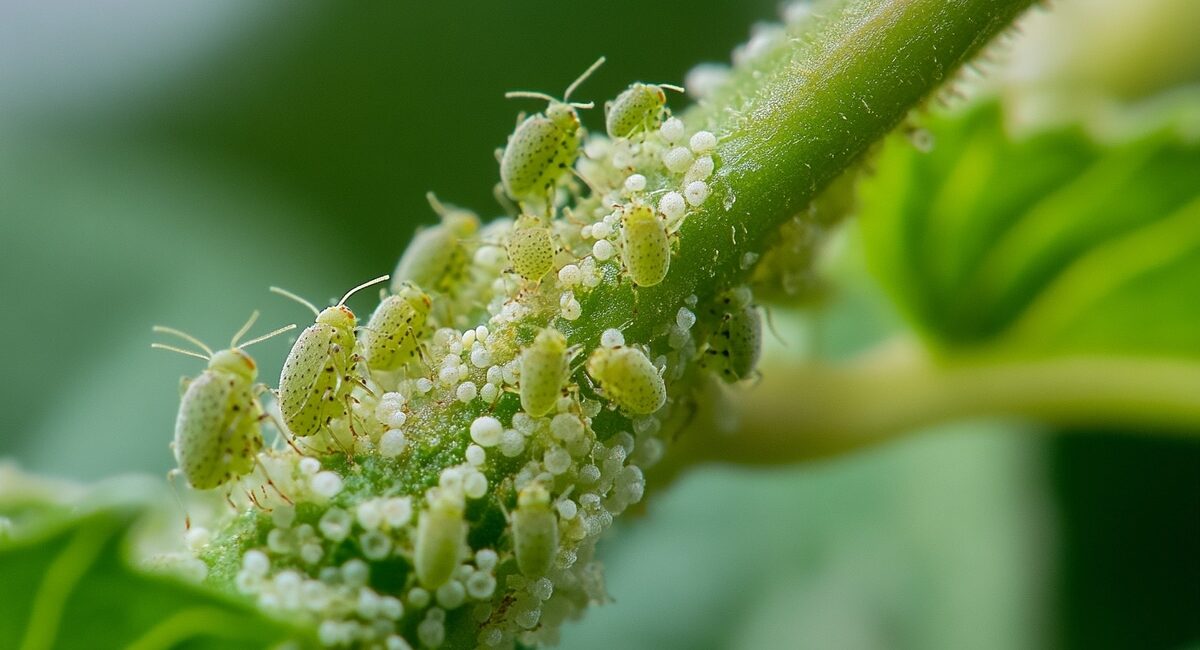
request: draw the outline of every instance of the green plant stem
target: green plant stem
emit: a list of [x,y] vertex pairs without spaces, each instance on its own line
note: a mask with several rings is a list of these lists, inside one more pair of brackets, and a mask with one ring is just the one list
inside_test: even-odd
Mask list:
[[[1116,425],[1132,431],[1179,433],[1200,430],[1200,361],[1098,356],[1024,360],[982,358],[941,366],[907,349],[902,353],[874,354],[844,365],[812,364],[767,366],[760,385],[739,390],[737,397],[700,415],[698,423],[683,433],[669,460],[674,469],[708,460],[755,465],[791,463],[822,458],[893,440],[933,425],[970,418],[1014,418],[1058,427]],[[727,424],[736,422],[736,431],[730,432]]]
[[756,64],[738,67],[729,86],[710,101],[683,114],[689,125],[715,129],[720,140],[716,154],[719,166],[711,184],[712,194],[699,211],[684,222],[668,279],[658,286],[634,290],[627,284],[604,286],[591,293],[583,303],[585,318],[563,329],[573,343],[595,343],[605,328],[622,327],[637,340],[644,340],[659,325],[670,320],[689,294],[704,298],[740,282],[749,269],[745,256],[762,254],[782,223],[795,216],[825,187],[988,42],[1009,25],[1033,0],[866,0],[840,5],[802,34],[795,34]]

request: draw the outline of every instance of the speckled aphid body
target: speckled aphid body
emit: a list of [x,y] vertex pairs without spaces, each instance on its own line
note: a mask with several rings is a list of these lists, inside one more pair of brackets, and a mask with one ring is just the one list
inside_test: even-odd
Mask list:
[[529,97],[548,100],[549,104],[546,111],[525,118],[509,138],[500,160],[501,181],[507,195],[517,201],[546,201],[548,207],[556,184],[568,174],[579,154],[583,131],[576,108],[590,107],[590,104],[573,104],[568,102],[572,91],[604,61],[602,57],[570,85],[561,100],[540,93],[518,92],[507,93],[506,97]]
[[204,490],[217,488],[252,471],[255,465],[255,456],[263,445],[261,423],[265,416],[257,394],[266,388],[256,384],[257,370],[254,360],[241,348],[296,327],[288,326],[237,347],[237,341],[249,328],[257,316],[256,312],[231,341],[229,349],[214,352],[197,339],[172,328],[156,327],[155,331],[177,335],[203,348],[205,355],[160,344],[152,346],[208,359],[208,367],[196,378],[184,381],[184,388],[176,421],[172,446],[179,470],[193,489]]
[[179,467],[187,481],[193,488],[202,490],[216,488],[233,479],[249,473],[254,467],[254,455],[264,446],[259,421],[263,409],[252,391],[256,374],[253,362],[249,356],[223,350],[215,356],[208,369],[189,384],[182,397],[174,432],[174,455]]
[[420,341],[432,304],[430,297],[414,284],[405,282],[399,285],[395,294],[385,297],[372,314],[363,332],[365,358],[370,369],[376,371],[391,372],[405,366],[418,358]]
[[655,128],[661,123],[666,103],[665,88],[682,92],[683,89],[675,86],[648,84],[636,82],[620,93],[615,100],[605,104],[606,130],[611,138],[628,138]]
[[392,276],[392,293],[398,293],[402,285],[408,281],[426,290],[452,296],[456,295],[456,290],[464,284],[469,277],[471,256],[466,242],[479,231],[480,220],[473,212],[441,204],[433,193],[428,193],[427,198],[441,220],[440,224],[417,231],[401,258]]
[[506,252],[512,270],[527,281],[536,282],[546,275],[554,266],[555,248],[550,228],[540,218],[529,215],[522,215],[517,220],[506,241]]
[[446,496],[439,496],[421,513],[418,521],[414,553],[415,570],[421,585],[428,589],[435,589],[448,581],[458,564],[464,549],[467,527],[463,518],[464,512],[462,503]]
[[551,568],[558,549],[559,540],[557,516],[551,506],[548,491],[537,482],[522,489],[518,496],[518,505],[511,518],[513,547],[519,570],[527,577],[543,576]]
[[279,382],[279,404],[284,423],[294,436],[305,437],[317,434],[333,420],[343,417],[348,413],[347,402],[355,385],[361,385],[361,379],[356,378],[358,359],[355,349],[355,336],[356,316],[343,304],[353,293],[365,287],[388,280],[387,275],[350,290],[336,306],[320,310],[300,297],[273,286],[272,291],[293,299],[305,305],[317,315],[315,323],[304,330],[297,339],[284,363]]
[[553,328],[548,328],[539,332],[532,344],[526,347],[520,358],[520,370],[519,393],[522,407],[530,416],[538,417],[544,416],[554,409],[569,374],[569,356],[567,341],[563,335]]
[[653,209],[643,204],[636,204],[626,208],[622,217],[622,226],[620,239],[622,260],[630,279],[635,285],[643,287],[655,286],[663,281],[669,268],[671,253],[670,241],[665,225],[656,215]]
[[725,311],[717,328],[710,339],[701,362],[704,367],[716,372],[727,382],[732,383],[750,377],[755,370],[761,354],[762,344],[762,317],[757,307],[752,304],[737,304],[727,296],[722,301],[725,307]]
[[609,348],[601,347],[594,350],[587,362],[587,372],[611,402],[624,411],[636,415],[646,415],[656,412],[665,404],[666,398],[665,384],[658,370],[642,350],[630,347]]

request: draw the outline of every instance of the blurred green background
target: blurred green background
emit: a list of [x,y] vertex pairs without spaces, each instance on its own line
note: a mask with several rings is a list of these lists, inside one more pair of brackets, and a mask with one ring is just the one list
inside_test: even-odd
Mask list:
[[[416,226],[434,222],[424,192],[494,215],[495,148],[502,145],[520,105],[502,99],[506,89],[558,91],[601,53],[609,62],[578,94],[602,101],[634,79],[678,83],[695,62],[725,59],[756,22],[774,17],[775,1],[672,3],[613,0],[603,3],[289,3],[11,0],[0,6],[0,293],[9,309],[0,331],[8,345],[0,394],[0,452],[34,471],[88,480],[125,472],[166,472],[179,375],[196,372],[199,362],[149,350],[151,324],[173,325],[220,345],[256,307],[264,311],[259,330],[308,318],[298,307],[265,292],[276,283],[321,302],[362,280],[389,271]],[[602,546],[613,600],[562,632],[568,648],[1174,648],[1200,637],[1200,448],[1188,442],[1123,436],[1119,430],[1052,436],[991,422],[957,425],[837,461],[773,471],[701,467],[652,500],[646,517],[624,521]],[[1126,99],[1200,81],[1194,3],[1157,2],[1167,19],[1132,32],[1154,69],[1115,70],[1106,78],[1087,65],[1088,45],[1019,53],[1011,86],[1110,88]],[[862,349],[897,326],[898,320],[860,269],[842,269],[844,289],[823,319],[823,353],[840,356]],[[263,377],[275,377],[289,342],[280,339],[257,348]],[[810,328],[805,317],[780,318],[785,339],[800,340]],[[1113,7],[1063,2],[1068,18]],[[1040,61],[1053,72],[1040,78],[1027,72]],[[1112,42],[1099,27],[1093,42]]]

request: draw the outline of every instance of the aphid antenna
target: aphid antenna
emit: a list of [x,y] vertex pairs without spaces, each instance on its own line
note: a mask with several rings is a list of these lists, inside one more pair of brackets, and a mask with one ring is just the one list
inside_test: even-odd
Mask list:
[[670,90],[680,93],[686,93],[686,89],[680,86],[672,84],[655,84],[662,88]]
[[776,340],[778,342],[784,347],[788,347],[788,343],[780,334],[776,328],[773,316],[773,311],[769,308],[764,308],[768,329]]
[[230,342],[229,348],[236,348],[238,340],[248,332],[258,318],[260,314],[258,310],[254,310],[247,321],[243,325],[233,336]]
[[272,292],[290,299],[310,309],[315,315],[319,316],[320,312],[314,304],[294,293],[276,286],[271,286],[268,290]]
[[505,192],[502,183],[498,183],[493,186],[493,194],[496,201],[509,216],[515,217],[521,210],[509,198]]
[[150,348],[165,350],[182,354],[188,356],[197,358],[206,361],[211,361],[211,357],[200,354],[195,352],[164,344],[158,343],[152,343]]
[[581,343],[576,343],[576,344],[569,346],[566,351],[566,355],[568,359],[569,364],[573,363],[587,347]]
[[556,98],[545,93],[530,91],[510,91],[505,93],[505,99],[517,99],[521,98],[538,99],[556,103],[560,101]]
[[273,331],[245,342],[238,346],[237,349],[243,349],[250,346],[264,341],[286,332],[296,329],[297,325],[293,323],[274,330]]
[[336,306],[342,306],[352,295],[361,290],[380,283],[388,281],[390,279],[390,275],[383,275],[361,284],[349,290],[341,299]]
[[447,207],[441,202],[433,191],[428,191],[425,196],[430,206],[439,217],[443,216],[448,213]]
[[[605,63],[605,57],[601,56],[568,86],[563,96],[563,102],[566,103],[575,89],[585,81],[602,65]],[[591,103],[586,107],[591,109]]]
[[153,332],[173,335],[178,337],[195,345],[204,351],[209,356],[203,358],[210,358],[214,355],[214,351],[208,346],[197,338],[180,330],[164,326],[156,325],[151,328]]

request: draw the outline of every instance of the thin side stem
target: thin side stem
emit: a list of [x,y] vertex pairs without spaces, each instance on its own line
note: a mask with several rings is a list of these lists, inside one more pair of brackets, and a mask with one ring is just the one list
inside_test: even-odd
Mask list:
[[765,367],[763,380],[757,387],[741,389],[735,399],[723,401],[683,434],[670,460],[674,468],[710,461],[757,465],[792,463],[831,456],[896,439],[933,425],[971,418],[1012,418],[1059,427],[1118,425],[1130,431],[1191,435],[1200,430],[1200,361],[1119,357],[1078,357],[1032,360],[979,359],[942,367],[912,353],[874,355],[846,365],[807,364]]

